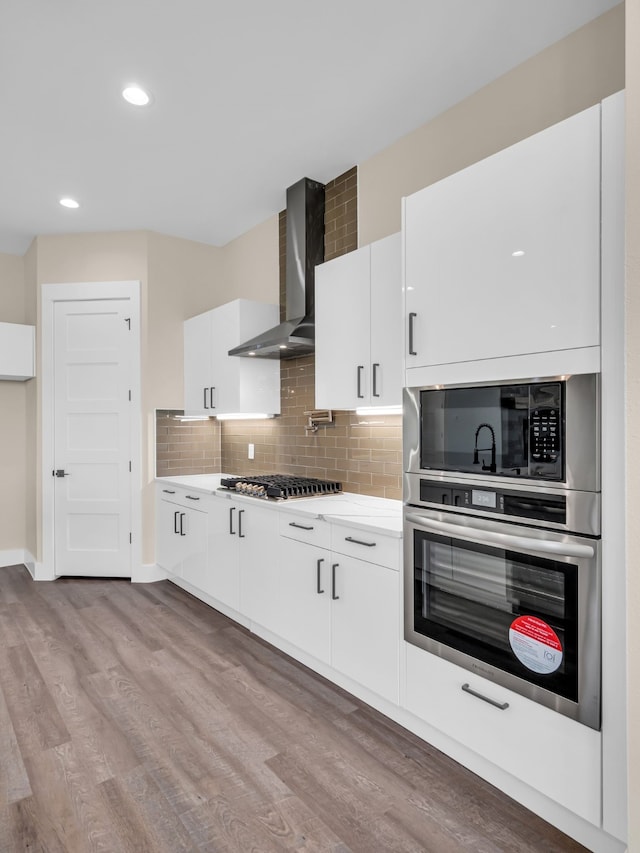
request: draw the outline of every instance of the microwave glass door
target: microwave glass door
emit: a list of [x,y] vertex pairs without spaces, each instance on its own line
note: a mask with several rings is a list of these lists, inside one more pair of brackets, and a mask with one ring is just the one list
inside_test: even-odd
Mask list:
[[422,390],[420,394],[420,452],[422,469],[515,477],[529,477],[561,481],[564,477],[564,423],[562,403],[562,382]]
[[578,694],[577,646],[578,642],[578,613],[577,566],[548,559],[414,530],[414,631],[576,702]]

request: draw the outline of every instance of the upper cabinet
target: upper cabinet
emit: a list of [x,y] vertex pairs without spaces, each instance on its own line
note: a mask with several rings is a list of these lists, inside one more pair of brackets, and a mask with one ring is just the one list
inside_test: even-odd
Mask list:
[[[600,347],[600,108],[599,104],[430,186],[404,200],[405,276],[405,351],[408,384],[414,384],[410,369],[539,353]],[[427,381],[448,381],[446,369],[422,374]]]
[[352,410],[359,407],[401,405],[402,379],[402,291],[400,234],[395,234],[316,267],[315,288],[316,360],[316,407],[320,409]]
[[35,376],[35,327],[30,325],[0,322],[0,380],[24,381]]
[[252,413],[280,414],[280,364],[278,360],[230,356],[227,351],[279,323],[279,306],[242,299],[238,299],[189,319],[184,322],[184,361],[185,413],[191,415],[247,414]]

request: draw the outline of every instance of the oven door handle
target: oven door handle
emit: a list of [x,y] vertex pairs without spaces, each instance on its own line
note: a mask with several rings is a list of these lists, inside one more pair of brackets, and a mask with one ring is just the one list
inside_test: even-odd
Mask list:
[[474,542],[492,545],[511,550],[531,551],[547,555],[561,556],[577,558],[593,558],[595,554],[594,548],[588,545],[566,542],[557,542],[510,534],[499,533],[475,528],[468,528],[455,524],[443,522],[414,514],[407,514],[406,519],[410,522],[440,534]]

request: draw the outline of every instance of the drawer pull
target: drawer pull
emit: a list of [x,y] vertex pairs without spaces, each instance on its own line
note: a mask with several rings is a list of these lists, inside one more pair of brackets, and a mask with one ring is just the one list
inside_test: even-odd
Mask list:
[[289,526],[300,529],[310,531],[314,529],[314,527],[312,526],[306,526],[295,522],[291,522],[290,521]]
[[175,494],[175,490],[171,490],[163,489],[163,493],[171,494]]
[[189,495],[184,496],[188,499],[195,501],[199,501],[200,499],[200,497],[191,496]]
[[505,702],[501,703],[482,694],[472,689],[468,683],[466,683],[461,686],[462,691],[470,694],[488,703],[501,710],[505,710],[509,707],[509,703]]
[[345,537],[345,541],[361,545],[368,547],[373,547],[378,543],[374,542],[368,542],[356,539],[350,536]]

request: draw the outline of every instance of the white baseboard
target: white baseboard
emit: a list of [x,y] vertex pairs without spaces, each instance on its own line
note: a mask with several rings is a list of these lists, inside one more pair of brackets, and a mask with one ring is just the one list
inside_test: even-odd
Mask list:
[[25,560],[25,551],[22,549],[12,549],[10,550],[6,550],[0,551],[0,568],[16,565],[26,565]]
[[151,564],[144,564],[133,570],[131,578],[131,583],[149,583],[167,579],[168,575],[167,572],[155,563]]

